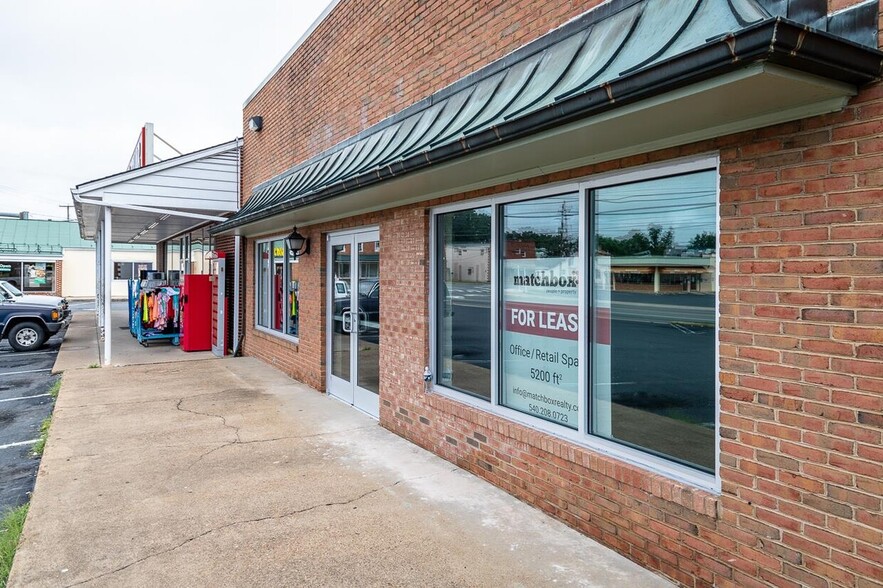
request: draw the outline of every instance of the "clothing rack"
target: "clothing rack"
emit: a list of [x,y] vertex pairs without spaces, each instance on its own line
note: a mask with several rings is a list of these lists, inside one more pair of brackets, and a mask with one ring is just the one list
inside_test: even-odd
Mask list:
[[158,284],[156,280],[148,280],[130,279],[128,291],[129,315],[129,329],[132,336],[136,338],[141,345],[147,347],[150,341],[159,340],[170,340],[173,345],[180,345],[180,290],[167,284]]

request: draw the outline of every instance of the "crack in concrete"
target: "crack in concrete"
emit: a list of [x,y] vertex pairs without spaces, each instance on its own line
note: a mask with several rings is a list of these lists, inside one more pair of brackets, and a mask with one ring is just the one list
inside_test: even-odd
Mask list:
[[299,435],[277,437],[268,439],[260,439],[245,441],[238,439],[235,441],[225,443],[214,448],[202,454],[186,467],[186,471],[192,468],[205,458],[211,454],[234,445],[244,445],[273,442],[281,440],[296,439],[307,439],[319,437],[347,433],[364,429],[371,428],[371,426],[358,427],[337,431],[298,436]]
[[98,403],[74,405],[65,405],[56,407],[60,410],[83,408],[118,406],[135,405],[152,403],[167,402],[175,399],[169,398],[163,398],[161,399],[154,399],[138,401],[117,402],[107,403]]
[[240,433],[240,427],[233,426],[228,424],[226,419],[223,415],[201,412],[184,408],[181,406],[185,401],[193,397],[187,397],[177,400],[176,409],[180,411],[207,417],[220,419],[224,427],[233,430],[236,438],[235,443],[241,442]]
[[[171,397],[157,398],[145,400],[138,400],[117,402],[84,404],[74,405],[63,405],[56,407],[60,409],[81,408],[117,406],[135,405],[152,403],[173,402],[177,401],[178,404],[185,400],[197,398],[205,396],[218,395],[223,394],[226,390],[207,392],[181,398]],[[250,391],[254,388],[248,388]]]
[[[212,528],[188,538],[174,546],[143,557],[115,569],[72,584],[68,584],[65,588],[71,588],[92,582],[118,573],[146,561],[175,551],[210,534],[236,526],[264,522],[270,520],[280,520],[306,513],[317,509],[348,505],[384,490],[393,488],[404,483],[431,478],[446,473],[452,473],[463,470],[457,466],[449,470],[442,472],[398,480],[393,483],[372,489],[348,500],[319,504],[281,514],[236,521]],[[254,442],[262,442],[270,440],[259,440]]]
[[134,561],[113,570],[67,585],[67,588],[71,588],[92,582],[108,576],[116,574],[140,563],[175,551],[186,545],[215,532],[223,531],[228,528],[240,525],[263,522],[270,520],[280,520],[309,512],[316,509],[337,506],[346,506],[383,490],[400,484],[403,480],[399,480],[393,484],[376,488],[365,492],[358,496],[344,501],[324,503],[288,512],[283,514],[236,521],[212,528],[187,539],[174,546],[152,554],[147,555]]

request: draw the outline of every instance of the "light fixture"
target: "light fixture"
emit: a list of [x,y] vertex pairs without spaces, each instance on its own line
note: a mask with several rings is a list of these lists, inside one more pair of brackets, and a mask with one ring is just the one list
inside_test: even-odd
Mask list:
[[296,227],[294,227],[290,235],[286,236],[286,243],[289,250],[293,254],[295,258],[305,254],[309,254],[309,239],[305,237],[298,232]]
[[252,116],[248,121],[248,126],[251,131],[256,132],[261,132],[263,125],[263,121],[262,116]]
[[212,261],[216,261],[219,257],[218,252],[215,250],[211,250],[205,254],[205,259]]

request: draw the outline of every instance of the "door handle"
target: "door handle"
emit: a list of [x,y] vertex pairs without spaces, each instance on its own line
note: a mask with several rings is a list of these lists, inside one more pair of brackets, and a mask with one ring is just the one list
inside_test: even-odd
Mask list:
[[352,333],[352,311],[344,311],[342,314],[342,330],[347,333]]

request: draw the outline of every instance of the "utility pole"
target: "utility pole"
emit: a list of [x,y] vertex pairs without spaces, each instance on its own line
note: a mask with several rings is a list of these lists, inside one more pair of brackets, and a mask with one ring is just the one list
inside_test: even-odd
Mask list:
[[66,209],[67,217],[67,221],[71,221],[70,214],[70,209],[75,207],[73,206],[75,205],[59,205],[59,207],[64,208]]

